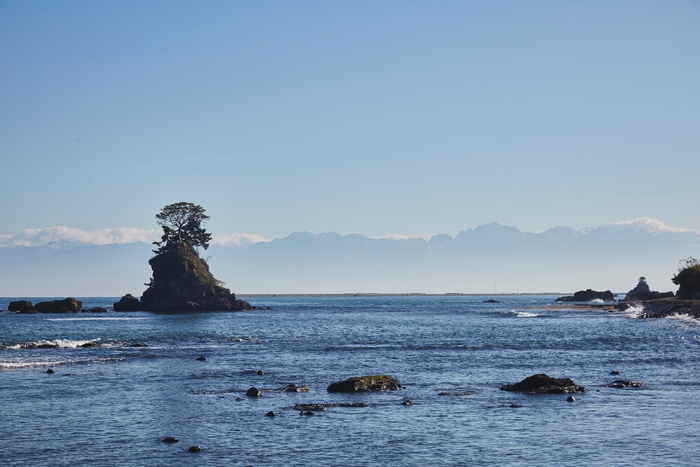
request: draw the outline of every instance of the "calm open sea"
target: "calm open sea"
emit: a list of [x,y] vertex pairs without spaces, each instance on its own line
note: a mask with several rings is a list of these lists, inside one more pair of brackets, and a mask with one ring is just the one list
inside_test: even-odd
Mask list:
[[[698,465],[700,457],[700,323],[684,318],[648,320],[598,311],[548,309],[555,296],[507,296],[495,304],[482,303],[489,297],[283,297],[250,299],[253,305],[274,307],[274,311],[234,313],[169,314],[140,313],[0,315],[0,466],[89,466],[405,465],[583,466]],[[537,372],[570,379],[589,390],[566,403],[566,395],[526,395],[499,391],[500,384],[516,382]],[[404,391],[358,395],[328,393],[328,384],[354,375],[392,374],[405,385]],[[332,408],[309,417],[289,408],[297,403],[342,403],[367,402],[368,408]],[[642,388],[613,389],[603,386],[619,377],[646,382]],[[287,393],[273,390],[293,383],[310,387],[307,393]],[[115,298],[82,298],[85,307],[111,304]],[[255,399],[244,396],[251,385],[262,390],[263,396]],[[58,349],[31,348],[38,343],[60,344]],[[476,392],[465,396],[440,396],[444,392]],[[165,436],[179,437],[177,445],[161,442]],[[191,445],[201,445],[201,453],[187,453]],[[98,348],[78,347],[87,342],[99,342]],[[405,396],[415,401],[413,405],[402,405]],[[0,299],[0,308],[6,309],[9,299]]]

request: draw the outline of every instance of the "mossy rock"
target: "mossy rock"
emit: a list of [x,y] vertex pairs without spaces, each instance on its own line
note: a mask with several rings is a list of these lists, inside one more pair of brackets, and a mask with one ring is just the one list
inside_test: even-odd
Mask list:
[[327,391],[331,393],[347,393],[362,392],[399,390],[404,388],[397,379],[391,376],[385,375],[372,375],[370,376],[353,377],[346,380],[333,383],[327,387]]

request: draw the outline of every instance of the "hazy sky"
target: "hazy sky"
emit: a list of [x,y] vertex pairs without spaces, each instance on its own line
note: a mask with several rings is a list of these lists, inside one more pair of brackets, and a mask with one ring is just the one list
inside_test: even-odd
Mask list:
[[0,234],[60,225],[83,229],[156,228],[154,216],[164,204],[185,200],[203,205],[212,217],[208,227],[216,235],[250,231],[271,238],[301,230],[371,235],[449,233],[494,221],[534,232],[563,224],[580,228],[647,216],[670,225],[700,230],[700,1],[607,1],[595,2],[427,2],[271,2],[98,2],[0,1]]

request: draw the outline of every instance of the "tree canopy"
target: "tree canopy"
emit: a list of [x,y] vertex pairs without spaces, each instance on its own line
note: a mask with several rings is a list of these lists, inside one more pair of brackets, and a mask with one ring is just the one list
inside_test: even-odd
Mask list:
[[203,225],[210,217],[205,214],[205,210],[201,206],[186,202],[180,202],[164,206],[156,216],[157,222],[162,228],[164,233],[160,241],[154,242],[159,248],[156,252],[161,252],[166,250],[175,243],[184,242],[195,248],[202,246],[206,251],[211,239],[211,234],[206,231]]

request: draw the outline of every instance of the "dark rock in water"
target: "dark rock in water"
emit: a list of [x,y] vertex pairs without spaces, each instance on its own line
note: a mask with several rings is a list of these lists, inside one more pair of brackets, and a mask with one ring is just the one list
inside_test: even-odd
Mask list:
[[207,361],[207,359],[203,356],[198,357],[196,360],[199,361]]
[[50,369],[47,369],[46,372],[48,374],[53,374],[55,373],[54,370]]
[[132,312],[141,310],[141,303],[137,298],[130,294],[125,294],[118,302],[114,302],[113,306],[115,311],[124,312]]
[[257,388],[253,387],[252,387],[246,392],[246,396],[251,397],[260,397],[263,395],[262,394]]
[[36,314],[40,313],[35,309],[34,308],[26,310],[17,312],[19,314]]
[[490,299],[483,302],[484,303],[501,303],[498,300]]
[[10,302],[8,306],[8,311],[13,312],[26,312],[33,311],[34,309],[32,302],[28,301],[20,300],[22,301],[18,301]]
[[614,309],[620,311],[625,311],[630,308],[630,305],[626,303],[622,302],[624,303],[618,303],[613,306]]
[[617,380],[613,382],[606,385],[604,386],[614,388],[620,388],[631,387],[638,388],[644,385],[644,382],[633,381],[629,380]]
[[406,398],[402,401],[402,405],[407,405],[405,406],[412,405],[415,403],[411,400],[412,399]]
[[524,406],[525,405],[515,404],[510,404],[509,408],[523,408]]
[[262,375],[266,374],[261,370],[259,370],[254,373],[257,375]]
[[566,402],[575,402],[575,400],[576,400],[574,396],[568,396],[566,400],[568,401]]
[[174,443],[178,443],[179,441],[180,440],[174,437],[165,437],[161,442],[173,444]]
[[651,300],[635,302],[635,305],[642,308],[637,317],[644,318],[660,318],[678,315],[688,315],[700,320],[700,302],[697,300],[683,300],[676,298],[668,298],[666,299]]
[[99,347],[100,345],[99,343],[95,342],[88,342],[83,344],[79,347],[84,348],[88,348]]
[[603,292],[595,291],[591,289],[579,291],[572,296],[559,297],[555,300],[558,302],[586,302],[598,299],[606,301],[614,301],[614,296],[612,292],[608,290]]
[[147,311],[239,311],[252,309],[250,304],[241,300],[237,300],[235,295],[221,285],[220,281],[216,280],[209,270],[209,266],[204,259],[200,258],[195,249],[185,242],[171,244],[167,249],[148,260],[154,274],[148,288],[141,297],[141,309]]
[[519,392],[535,394],[556,394],[579,393],[587,391],[584,387],[575,385],[571,379],[567,378],[552,378],[545,374],[537,374],[526,378],[521,382],[514,384],[501,386],[500,389],[506,391]]
[[82,307],[82,302],[70,297],[63,300],[56,300],[37,303],[34,308],[41,313],[71,313],[78,312]]
[[620,374],[619,371],[613,370],[611,371],[610,371],[609,375],[618,375]]
[[200,446],[192,446],[188,448],[188,452],[193,453],[198,453],[202,450]]
[[397,379],[387,375],[374,375],[370,376],[355,377],[342,381],[333,383],[327,387],[327,391],[331,393],[348,393],[359,392],[382,391],[399,390],[403,388]]
[[92,313],[107,313],[108,311],[106,308],[102,307],[95,307],[88,309],[87,312]]
[[309,410],[305,411],[300,412],[300,415],[309,416],[315,415],[314,414],[314,412]]
[[129,345],[129,347],[134,348],[141,348],[148,347],[148,345],[144,343],[136,343]]
[[277,415],[273,412],[275,411],[270,411],[265,414],[266,417],[274,417]]
[[244,399],[240,397],[236,397],[236,399],[234,400],[239,401],[243,401]]
[[472,395],[476,393],[475,391],[467,391],[465,392],[440,392],[439,391],[438,396],[465,396]]

